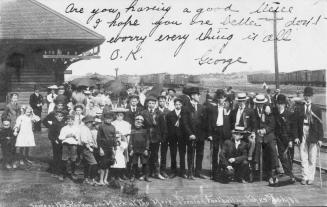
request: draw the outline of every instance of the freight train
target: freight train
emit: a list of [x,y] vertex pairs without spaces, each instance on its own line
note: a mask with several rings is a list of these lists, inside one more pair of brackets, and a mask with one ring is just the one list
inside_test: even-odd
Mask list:
[[158,74],[154,74],[142,75],[140,79],[140,84],[143,85],[152,85],[160,84],[166,87],[173,87],[175,88],[182,87],[188,83],[196,83],[196,84],[200,83],[200,76],[196,75],[178,74],[156,73]]
[[[321,69],[323,70],[313,70],[315,71],[305,70],[295,71],[287,73],[279,73],[279,78],[280,84],[285,84],[285,85],[289,84],[298,85],[304,85],[321,86],[325,87],[326,85],[326,69]],[[248,82],[256,84],[262,83],[273,84],[275,83],[275,74],[273,73],[258,73],[260,74],[255,74],[247,75],[247,78]]]

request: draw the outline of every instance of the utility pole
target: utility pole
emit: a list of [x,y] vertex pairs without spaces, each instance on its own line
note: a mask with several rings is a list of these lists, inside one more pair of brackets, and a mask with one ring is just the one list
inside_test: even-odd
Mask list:
[[118,77],[118,70],[120,69],[116,68],[115,67],[115,72],[116,80]]
[[274,43],[274,57],[275,73],[275,79],[276,89],[279,89],[280,85],[279,76],[278,57],[277,38],[277,20],[276,13],[278,12],[274,11],[273,13],[274,17],[273,22],[273,27]]

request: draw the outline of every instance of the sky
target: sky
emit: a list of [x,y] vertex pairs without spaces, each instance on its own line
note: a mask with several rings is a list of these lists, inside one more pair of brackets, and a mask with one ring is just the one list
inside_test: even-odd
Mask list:
[[[101,46],[100,59],[86,60],[74,63],[68,69],[72,70],[73,75],[81,75],[86,73],[95,72],[102,74],[114,75],[114,69],[119,68],[119,74],[141,74],[165,72],[174,74],[183,73],[195,74],[206,73],[229,73],[262,70],[274,71],[274,48],[273,41],[267,41],[273,33],[273,22],[264,20],[265,18],[272,19],[273,13],[267,11],[270,7],[277,8],[277,17],[282,19],[277,21],[277,30],[279,34],[278,49],[279,68],[280,72],[287,72],[297,70],[314,70],[327,68],[327,9],[327,0],[286,0],[277,5],[272,1],[250,0],[245,1],[189,0],[94,0],[38,0],[38,1],[86,27],[104,36],[106,40]],[[115,38],[122,28],[121,37],[131,37],[136,38],[146,37],[134,59],[130,52],[137,51],[137,45],[142,41],[127,41],[108,42],[111,38]],[[161,19],[165,23],[170,25],[160,25],[150,36],[154,23]],[[202,37],[211,30],[211,37],[220,38],[200,41],[195,38]],[[87,21],[94,9],[105,12],[96,14],[88,23]],[[120,22],[125,22],[131,16],[130,24],[122,29],[123,25],[116,25]],[[115,26],[110,23],[119,15]],[[135,12],[131,9],[127,11],[126,8],[133,6],[133,1]],[[250,35],[255,36],[254,40],[245,38]],[[191,26],[191,20],[199,13],[199,18],[195,18]],[[252,21],[252,25],[243,25],[248,18],[248,24]],[[152,11],[156,7],[161,11]],[[237,25],[243,18],[243,24]],[[100,22],[96,27],[96,20]]]

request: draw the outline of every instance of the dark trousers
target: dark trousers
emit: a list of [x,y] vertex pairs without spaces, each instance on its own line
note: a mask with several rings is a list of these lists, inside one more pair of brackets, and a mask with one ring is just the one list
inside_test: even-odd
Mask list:
[[161,143],[161,157],[160,170],[162,171],[166,171],[166,159],[168,148],[168,146],[170,150],[171,164],[171,170],[175,173],[176,173],[177,167],[176,161],[177,151],[177,137],[173,138],[169,138],[164,142]]
[[287,145],[288,144],[284,143],[278,141],[277,144],[278,152],[279,156],[278,156],[282,165],[284,172],[286,175],[293,176],[292,169],[291,158],[292,160],[292,150],[290,147],[286,152]]
[[228,181],[232,178],[234,178],[237,180],[243,179],[245,180],[248,178],[249,174],[249,164],[247,160],[245,160],[240,163],[232,163],[231,165],[233,168],[233,170],[229,170],[228,171],[227,166],[219,165],[219,170],[220,168],[221,175],[220,179],[221,179],[224,181]]
[[[37,131],[41,131],[41,121],[42,120],[39,121],[34,123],[34,130]],[[37,108],[34,108],[33,111],[34,114],[40,117],[40,120],[41,118],[42,108],[41,109]]]
[[62,146],[59,142],[59,144],[53,141],[51,141],[52,146],[53,156],[52,162],[50,166],[51,172],[57,174],[63,173],[62,172],[62,161],[61,163],[62,157]]
[[187,142],[185,137],[182,136],[178,138],[178,148],[180,163],[180,174],[182,175],[186,173],[185,166],[185,160],[186,150]]
[[[146,178],[149,177],[149,165],[147,164],[142,164],[142,172],[143,174]],[[133,164],[133,176],[137,177],[138,175],[138,164]]]
[[15,160],[16,149],[15,148],[15,142],[13,139],[12,141],[8,141],[1,143],[1,149],[3,157],[3,163],[6,164],[10,164],[11,166]]
[[212,172],[214,177],[216,177],[218,172],[218,168],[219,152],[219,146],[221,146],[224,140],[223,127],[216,127],[214,132],[212,144],[212,151],[213,149],[212,156],[212,168],[213,172]]
[[276,145],[276,140],[269,140],[262,142],[263,138],[257,135],[256,138],[255,157],[255,162],[258,163],[260,162],[260,146],[262,143],[262,154],[264,162],[263,167],[264,165],[264,171],[266,171],[269,177],[274,176],[275,176],[277,167],[278,167],[278,157]]
[[160,142],[156,142],[158,143],[150,143],[150,156],[149,160],[150,172],[152,173],[159,174],[159,160],[158,156],[159,154]]
[[[187,154],[188,168],[189,174],[192,174],[192,176],[194,172],[196,174],[200,174],[200,173],[202,169],[202,165],[204,150],[204,139],[203,141],[199,140],[194,140],[196,141],[188,141],[187,146]],[[194,160],[195,158],[195,166],[194,166]],[[195,167],[195,169],[194,171],[194,167]]]

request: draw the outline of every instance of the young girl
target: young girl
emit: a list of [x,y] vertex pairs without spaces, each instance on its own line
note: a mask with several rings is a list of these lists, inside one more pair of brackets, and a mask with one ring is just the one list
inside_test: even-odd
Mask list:
[[33,123],[36,122],[40,121],[40,117],[34,115],[32,108],[30,106],[26,107],[27,106],[22,106],[21,111],[22,114],[17,118],[16,123],[14,129],[14,136],[17,136],[16,142],[15,146],[19,148],[20,158],[20,164],[23,165],[24,163],[28,164],[32,164],[32,162],[28,159],[29,157],[29,148],[35,146],[35,143],[33,131]]

